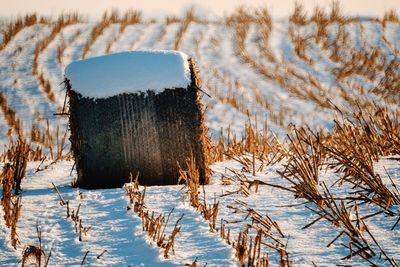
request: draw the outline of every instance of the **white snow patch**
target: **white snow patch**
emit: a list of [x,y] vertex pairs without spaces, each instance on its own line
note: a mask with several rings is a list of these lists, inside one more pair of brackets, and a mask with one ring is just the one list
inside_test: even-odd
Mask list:
[[167,88],[171,89],[176,88],[186,88],[191,82],[189,64],[187,55],[181,52],[172,50],[139,50],[137,51],[123,52],[76,61],[68,65],[65,70],[65,75],[70,81],[73,89],[86,97],[101,98],[107,97],[124,93],[130,93],[143,92],[150,90],[159,93]]

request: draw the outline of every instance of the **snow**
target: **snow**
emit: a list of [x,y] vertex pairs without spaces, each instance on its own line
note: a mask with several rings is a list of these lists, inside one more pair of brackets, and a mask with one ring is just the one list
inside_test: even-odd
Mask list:
[[[94,24],[82,23],[66,27],[39,56],[38,68],[49,82],[56,97],[56,103],[49,102],[32,73],[32,63],[36,43],[50,34],[51,26],[37,25],[23,29],[0,53],[0,91],[21,121],[26,133],[25,138],[30,136],[30,125],[36,120],[44,125],[48,119],[51,128],[57,127],[53,114],[64,101],[64,92],[60,85],[67,65],[66,75],[71,81],[74,89],[89,97],[105,97],[126,92],[162,91],[166,88],[185,87],[191,82],[187,61],[188,56],[196,58],[203,83],[202,89],[213,97],[202,96],[207,109],[206,124],[214,140],[219,138],[220,132],[229,129],[239,138],[244,124],[250,120],[268,118],[268,126],[275,134],[286,135],[285,127],[269,119],[271,112],[284,111],[283,125],[307,123],[310,127],[327,128],[335,115],[333,111],[323,110],[309,100],[296,97],[283,86],[265,77],[250,65],[245,63],[237,53],[234,29],[218,23],[191,23],[183,36],[179,49],[189,54],[172,51],[181,24],[148,23],[127,26],[122,33],[118,31],[118,25],[110,25],[91,47],[88,55],[96,57],[78,61]],[[79,266],[88,250],[85,266],[183,266],[198,259],[198,266],[238,266],[235,251],[220,238],[218,233],[210,231],[208,225],[199,212],[190,206],[181,186],[148,187],[146,191],[145,203],[149,210],[166,215],[174,209],[165,232],[170,233],[175,222],[183,214],[181,233],[176,236],[175,253],[168,259],[163,259],[163,253],[142,230],[141,221],[133,212],[127,210],[128,201],[123,188],[102,190],[79,190],[70,186],[75,174],[70,175],[73,161],[61,161],[40,172],[35,172],[38,162],[29,162],[27,176],[23,181],[22,210],[17,226],[18,237],[21,243],[16,250],[10,246],[9,238],[10,230],[4,226],[3,210],[0,206],[0,266],[15,266],[20,264],[22,251],[26,245],[37,245],[36,221],[43,233],[42,244],[46,254],[53,248],[49,266]],[[306,229],[301,229],[318,217],[306,207],[313,208],[312,204],[302,204],[304,200],[295,198],[292,193],[261,184],[258,192],[252,190],[250,196],[239,194],[221,196],[228,191],[236,191],[240,186],[235,173],[272,184],[288,186],[277,173],[283,165],[267,166],[254,176],[244,170],[241,164],[233,160],[213,164],[212,184],[205,186],[207,204],[213,203],[215,196],[219,202],[218,229],[221,220],[238,221],[226,225],[231,231],[232,239],[251,222],[244,212],[233,213],[229,206],[235,206],[237,200],[244,202],[262,214],[269,216],[279,224],[285,236],[284,240],[294,266],[331,266],[336,265],[365,266],[366,262],[357,257],[348,261],[340,260],[349,253],[344,246],[349,241],[341,238],[333,246],[326,247],[341,231],[323,219]],[[274,20],[269,45],[278,62],[270,62],[264,58],[257,42],[258,29],[252,24],[245,42],[251,56],[272,71],[293,67],[306,78],[308,73],[316,77],[327,90],[326,95],[339,106],[346,104],[336,90],[333,70],[342,67],[342,63],[330,60],[330,51],[310,41],[306,49],[307,55],[313,58],[315,64],[309,64],[297,56],[289,36],[287,19]],[[345,32],[349,34],[348,46],[360,50],[366,42],[368,49],[379,47],[389,60],[394,58],[400,46],[400,23],[388,23],[385,29],[379,23],[359,22],[346,25]],[[391,217],[381,214],[365,220],[371,231],[388,254],[400,261],[400,225],[391,230],[399,216]],[[64,198],[69,201],[71,210],[81,205],[81,219],[84,227],[93,226],[80,242],[71,220],[66,217],[66,206],[60,206],[58,197],[52,188],[52,182],[57,185]],[[390,183],[387,174],[400,186],[400,170],[399,159],[383,158],[373,166],[386,183]],[[359,93],[351,90],[347,82],[361,83],[367,90],[375,85],[371,82],[355,75],[348,78],[343,89],[357,98]],[[8,143],[8,125],[0,109],[0,146]],[[321,173],[320,178],[330,186],[337,180],[339,174],[329,170]],[[334,42],[339,30],[336,24],[326,28],[329,40]],[[361,217],[377,212],[375,205],[364,205],[360,210]],[[67,45],[59,64],[55,57],[63,38]],[[218,96],[234,96],[244,108],[221,100]],[[271,265],[279,266],[279,256],[272,250],[264,249],[269,251]],[[353,189],[330,187],[339,198]],[[235,181],[230,185],[222,185],[221,176],[231,178]],[[258,102],[256,93],[268,100],[268,108]],[[387,261],[374,257],[379,266],[388,266]],[[112,55],[103,56],[110,41]],[[308,34],[312,29],[312,25],[298,30]],[[67,120],[60,119],[65,126],[59,130],[67,128]],[[293,84],[302,80],[289,77]],[[399,207],[394,205],[393,209],[398,215]],[[99,260],[96,256],[107,250]],[[387,41],[379,41],[382,35]],[[43,165],[51,164],[46,160]]]
[[[61,161],[40,172],[35,171],[40,162],[29,162],[27,169],[27,176],[22,183],[22,210],[17,225],[17,234],[21,244],[14,251],[9,242],[9,229],[1,222],[0,227],[0,266],[16,265],[21,259],[22,251],[26,245],[37,245],[36,223],[42,232],[42,246],[46,254],[52,249],[49,265],[80,265],[85,253],[89,251],[85,264],[89,266],[183,266],[197,260],[199,266],[238,266],[234,250],[220,238],[218,232],[210,232],[208,224],[202,217],[200,213],[190,206],[181,185],[147,187],[144,201],[147,209],[156,214],[167,214],[173,209],[165,233],[170,233],[176,220],[184,213],[183,219],[180,223],[181,229],[175,240],[175,253],[165,260],[161,251],[142,229],[141,220],[132,210],[126,210],[129,200],[123,188],[95,190],[88,190],[73,188],[71,182],[76,173],[70,174],[73,161]],[[304,200],[295,198],[291,192],[260,184],[258,192],[250,189],[250,195],[246,196],[239,193],[222,196],[226,193],[236,191],[240,186],[237,175],[244,175],[250,179],[257,179],[270,184],[289,186],[277,173],[283,166],[279,164],[267,167],[262,171],[256,172],[256,176],[243,170],[243,165],[231,159],[212,165],[213,174],[211,178],[211,184],[204,187],[207,204],[213,203],[215,197],[219,202],[217,229],[222,220],[230,222],[225,225],[231,232],[232,240],[236,239],[238,234],[251,220],[245,212],[232,212],[231,206],[237,206],[237,200],[244,202],[261,214],[267,215],[277,222],[285,236],[282,240],[286,243],[290,258],[295,266],[311,266],[313,262],[318,266],[330,266],[336,264],[356,266],[364,266],[365,262],[356,257],[349,261],[339,260],[348,254],[348,250],[340,244],[347,242],[341,239],[329,248],[325,246],[340,233],[340,229],[334,227],[328,222],[322,220],[306,230],[301,228],[315,219],[316,215],[303,204]],[[399,261],[400,249],[400,227],[390,230],[398,217],[386,217],[382,214],[368,219],[367,223],[375,237],[389,255]],[[59,204],[60,200],[53,188],[52,183],[56,185],[64,199],[69,202],[70,210],[75,210],[81,205],[79,214],[84,227],[92,227],[80,242],[72,221],[66,217],[66,207]],[[384,178],[386,170],[398,186],[400,179],[400,167],[397,160],[387,156],[373,166]],[[330,186],[338,176],[332,171],[321,171],[320,178]],[[263,248],[269,253],[272,266],[279,266],[279,255],[272,249]],[[359,211],[361,215],[373,214],[376,207],[366,206]],[[221,184],[221,175],[234,181],[229,185]],[[387,263],[377,256],[373,260],[383,266]],[[341,189],[334,192],[339,196],[345,191]],[[96,257],[104,251],[108,251],[99,259]],[[49,165],[51,161],[45,161],[42,166]],[[0,209],[0,218],[4,210]],[[256,162],[256,170],[260,163]],[[266,238],[265,243],[271,241]]]
[[182,52],[170,50],[139,50],[137,51],[123,52],[102,56],[94,57],[73,62],[68,65],[65,70],[65,76],[69,79],[74,90],[87,97],[100,98],[104,98],[124,93],[130,93],[145,92],[149,90],[159,93],[166,89],[181,88],[187,88],[191,82],[191,77],[188,60],[188,56]]

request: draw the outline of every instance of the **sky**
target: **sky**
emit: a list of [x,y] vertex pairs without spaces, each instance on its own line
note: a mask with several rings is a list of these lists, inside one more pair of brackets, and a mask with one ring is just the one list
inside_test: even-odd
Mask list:
[[[56,15],[64,11],[74,11],[94,17],[101,15],[106,9],[117,8],[122,11],[129,8],[141,10],[146,18],[153,18],[161,17],[165,15],[180,15],[193,4],[198,12],[210,15],[222,16],[229,13],[238,6],[243,5],[257,7],[267,7],[274,17],[278,17],[287,16],[292,10],[296,0],[189,0],[132,0],[0,0],[0,16],[9,16],[22,15],[28,12],[35,12],[45,15]],[[400,0],[342,0],[341,4],[343,12],[350,15],[382,16],[387,9],[396,9],[400,14]],[[297,0],[301,3],[311,12],[315,5],[326,7],[330,6],[331,0]]]

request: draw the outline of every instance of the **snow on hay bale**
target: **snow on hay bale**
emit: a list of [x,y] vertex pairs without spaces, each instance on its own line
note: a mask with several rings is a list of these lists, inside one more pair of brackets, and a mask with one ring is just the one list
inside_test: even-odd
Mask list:
[[207,181],[207,162],[205,150],[207,145],[207,140],[200,96],[200,81],[195,63],[183,53],[176,51],[132,51],[91,58],[71,63],[65,70],[70,109],[70,123],[72,148],[76,163],[77,173],[77,186],[85,188],[98,188],[119,187],[128,181],[129,174],[139,172],[139,183],[146,185],[154,185],[177,184],[179,175],[178,162],[181,167],[186,166],[186,160],[190,155],[194,156],[202,184]]

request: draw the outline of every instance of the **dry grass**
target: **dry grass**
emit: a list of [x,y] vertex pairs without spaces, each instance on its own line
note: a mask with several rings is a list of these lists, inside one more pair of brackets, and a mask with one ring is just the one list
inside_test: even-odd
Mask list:
[[230,229],[227,230],[223,220],[221,220],[220,236],[227,244],[232,246],[235,251],[235,254],[241,266],[269,266],[269,255],[264,253],[266,248],[271,249],[275,251],[279,254],[280,258],[279,262],[281,267],[287,267],[292,266],[292,262],[289,258],[289,254],[286,249],[286,245],[279,238],[285,238],[278,224],[267,215],[263,215],[250,207],[242,201],[236,200],[237,206],[228,206],[228,208],[233,209],[236,214],[238,212],[246,214],[246,218],[251,218],[251,224],[246,224],[244,230],[240,231],[236,239],[232,240],[230,236]]
[[183,218],[184,214],[181,215],[174,225],[172,231],[168,236],[165,232],[167,226],[169,222],[170,216],[174,210],[172,209],[166,218],[164,214],[156,215],[154,211],[150,211],[146,206],[144,200],[146,190],[145,186],[142,192],[139,189],[139,184],[138,180],[139,174],[138,172],[134,181],[131,173],[130,178],[130,184],[125,186],[126,193],[129,199],[129,203],[127,209],[131,210],[135,213],[141,218],[142,222],[142,229],[147,232],[151,240],[159,247],[163,249],[164,258],[168,258],[171,252],[175,254],[174,248],[174,244],[176,236],[181,230],[179,223]]
[[[289,150],[287,162],[283,164],[285,170],[277,172],[292,185],[285,190],[291,191],[297,197],[304,198],[315,206],[309,209],[319,216],[303,228],[307,228],[322,219],[329,221],[332,225],[340,229],[340,234],[328,246],[332,244],[342,236],[346,236],[352,241],[346,246],[349,250],[349,255],[343,259],[348,259],[358,256],[365,260],[370,264],[374,265],[372,258],[380,253],[391,266],[398,266],[394,259],[388,256],[369,230],[363,218],[372,217],[384,213],[388,216],[398,216],[398,214],[390,209],[394,205],[400,205],[400,193],[392,179],[390,185],[385,184],[379,174],[374,171],[374,162],[378,161],[382,156],[399,155],[400,143],[400,129],[398,115],[378,106],[368,109],[359,110],[350,117],[336,120],[334,129],[332,133],[324,134],[320,132],[316,133],[307,128],[293,128],[293,134],[288,136],[289,144]],[[323,167],[331,168],[342,176],[333,184],[340,187],[344,184],[348,184],[354,189],[351,193],[343,198],[334,198],[325,183],[320,181],[318,175]],[[359,214],[359,205],[366,203],[378,207],[380,211],[362,218]],[[376,245],[377,249],[370,246],[370,240]],[[347,206],[344,200],[354,204]]]
[[386,57],[379,47],[371,51],[356,51],[351,53],[351,57],[346,60],[344,60],[343,65],[336,73],[336,80],[341,81],[345,78],[355,74],[363,76],[372,81],[376,80],[377,73],[385,69],[385,63]]
[[10,129],[13,129],[8,132],[8,136],[11,136],[13,130],[18,136],[22,136],[22,125],[21,121],[17,118],[15,110],[10,107],[6,98],[2,92],[0,92],[0,108]]
[[292,184],[292,188],[291,191],[295,193],[295,198],[304,198],[315,203],[319,206],[324,206],[324,201],[319,188],[319,171],[326,159],[326,153],[323,146],[321,134],[309,134],[303,129],[294,129],[294,133],[293,136],[288,136],[290,144],[290,151],[288,160],[283,171],[277,171],[281,176]]
[[186,193],[189,197],[190,204],[197,210],[201,213],[204,219],[209,222],[210,231],[216,231],[216,223],[218,214],[219,202],[215,199],[213,205],[208,205],[206,202],[206,194],[204,185],[202,186],[203,196],[202,201],[200,198],[200,177],[198,169],[193,154],[190,154],[189,158],[186,161],[186,165],[184,170],[179,165],[179,171],[180,175],[179,178],[178,183],[184,183],[187,190]]
[[[249,122],[245,124],[243,137],[239,139],[228,128],[225,133],[221,130],[220,139],[213,147],[211,154],[212,162],[221,161],[228,159],[232,159],[240,162],[244,167],[246,171],[254,173],[257,171],[262,171],[262,167],[268,165],[272,165],[278,162],[284,158],[287,152],[283,145],[273,133],[269,131],[266,124],[260,130],[257,124],[253,124]],[[263,163],[258,170],[255,169],[255,159]],[[245,155],[248,157],[241,157]]]
[[140,11],[133,10],[129,10],[124,13],[120,20],[120,32],[122,33],[125,29],[127,26],[136,24],[141,23],[142,19],[142,15]]
[[238,7],[226,20],[226,25],[234,29],[235,38],[237,43],[236,54],[241,57],[245,64],[254,65],[256,64],[248,53],[246,49],[246,39],[250,25],[250,24],[254,22],[255,20],[253,13],[249,10],[243,7]]
[[400,20],[399,15],[395,9],[393,9],[385,11],[384,15],[381,21],[383,27],[387,27],[386,26],[388,22],[396,23],[400,23]]
[[268,10],[265,8],[256,11],[255,15],[256,21],[259,31],[260,43],[259,43],[263,56],[267,61],[272,62],[277,62],[277,60],[269,44],[269,40],[273,27],[272,19],[270,14]]
[[33,159],[31,156],[29,160],[42,160],[42,154],[46,154],[45,158],[53,161],[52,165],[59,160],[71,160],[72,156],[69,150],[66,150],[67,146],[68,128],[66,127],[63,132],[58,125],[55,129],[52,129],[51,124],[48,119],[44,122],[40,121],[32,125],[30,132],[30,137],[31,147],[36,143],[36,149],[31,150],[35,151],[37,156]]
[[111,49],[113,45],[118,39],[127,26],[136,24],[141,23],[141,12],[133,10],[127,10],[122,16],[116,15],[118,17],[113,19],[113,23],[117,23],[117,21],[120,25],[119,31],[117,34],[113,34],[106,42],[106,46],[105,53],[107,54],[111,53]]
[[327,33],[326,28],[329,24],[330,22],[329,17],[322,8],[317,6],[316,8],[315,6],[314,12],[310,19],[311,22],[314,22],[317,27],[316,38],[315,37],[316,43],[319,43],[320,42],[322,38],[326,37]]
[[30,246],[25,247],[22,258],[22,266],[26,266],[24,265],[28,262],[31,262],[32,260],[35,262],[35,266],[41,266],[42,258],[46,259],[46,254],[42,249],[38,247],[33,245],[28,245]]
[[342,9],[340,5],[340,2],[336,0],[337,1],[332,1],[329,17],[329,19],[331,23],[336,22],[340,24],[343,24],[347,22],[348,18],[345,17],[342,13]]
[[[121,17],[117,9],[114,9],[109,12],[106,11],[103,15],[101,20],[93,27],[89,38],[85,44],[81,56],[82,59],[86,58],[89,52],[91,47],[95,42],[99,36],[103,34],[104,30],[112,24],[120,23],[119,33],[122,33],[127,26],[130,25],[140,23],[142,19],[141,16],[141,12],[133,10],[129,10]],[[108,43],[108,49],[105,50],[110,51],[112,44],[115,40],[111,39]]]
[[182,19],[176,16],[166,16],[165,19],[165,25],[169,25],[174,23],[178,23],[182,22]]
[[61,14],[55,22],[51,32],[49,36],[48,36],[42,40],[37,44],[35,49],[34,54],[32,73],[35,76],[39,74],[38,65],[38,59],[41,52],[45,50],[48,46],[56,37],[64,27],[80,22],[83,19],[77,14],[79,13],[69,13],[65,14]]
[[115,10],[113,10],[109,12],[104,12],[103,16],[100,22],[99,22],[93,27],[89,37],[86,43],[85,44],[81,54],[82,59],[86,58],[86,57],[89,52],[91,47],[99,36],[103,33],[105,29],[111,25],[111,24],[119,22],[119,15],[118,11],[114,9]]
[[195,13],[194,8],[189,8],[191,9],[187,10],[184,18],[181,23],[181,25],[176,34],[174,44],[174,50],[179,50],[180,44],[182,41],[182,39],[190,24],[191,23],[197,21],[199,21],[196,16]]
[[294,29],[291,25],[289,28],[289,35],[291,38],[296,55],[301,59],[306,62],[310,65],[314,65],[314,60],[308,55],[307,54],[306,50],[311,38],[312,37],[308,36],[305,37],[297,33],[295,33]]
[[50,19],[43,17],[38,17],[36,13],[32,13],[34,14],[28,14],[23,17],[19,17],[14,20],[6,25],[5,29],[3,31],[3,38],[1,43],[0,44],[0,51],[4,49],[7,45],[17,34],[19,32],[26,27],[27,27],[40,23],[48,23]]
[[344,174],[339,183],[348,182],[358,189],[355,198],[378,206],[386,212],[388,207],[400,203],[400,196],[398,192],[390,190],[383,182],[380,176],[374,172],[373,164],[383,156],[400,155],[400,128],[398,122],[398,114],[391,114],[387,109],[375,106],[373,110],[360,110],[344,120],[336,120],[333,132],[326,135],[302,128],[294,128],[293,135],[289,137],[289,157],[284,170],[278,173],[292,184],[291,191],[298,197],[305,198],[321,207],[325,204],[318,177],[319,172],[323,166],[327,166]]
[[384,74],[383,78],[379,82],[377,87],[371,90],[371,92],[377,95],[382,97],[387,103],[391,103],[393,104],[400,103],[400,60],[393,59],[389,63],[384,70]]
[[359,189],[356,194],[355,198],[377,206],[390,215],[394,215],[387,209],[392,206],[400,204],[400,195],[398,191],[390,190],[383,182],[379,174],[374,171],[373,163],[379,160],[381,156],[400,155],[400,127],[398,121],[398,114],[390,114],[386,109],[379,107],[375,107],[375,109],[370,111],[359,111],[346,121],[336,121],[333,135],[329,137],[331,141],[326,145],[326,149],[329,154],[335,161],[329,164],[329,167],[339,170],[344,174],[340,181],[352,184]]
[[[180,181],[183,181],[192,206],[201,213],[204,219],[209,222],[210,231],[215,232],[220,232],[219,236],[235,249],[237,259],[242,266],[269,266],[269,260],[267,255],[261,253],[261,245],[263,244],[277,251],[281,257],[280,266],[292,266],[283,242],[274,236],[278,234],[282,239],[284,236],[278,224],[267,215],[263,215],[251,208],[246,203],[239,201],[236,202],[240,207],[232,207],[236,212],[240,211],[247,214],[246,216],[252,220],[252,225],[247,225],[244,231],[239,233],[237,240],[231,240],[230,230],[225,227],[224,220],[221,220],[221,225],[219,229],[215,226],[218,216],[219,203],[215,197],[213,205],[207,205],[205,189],[203,185],[203,201],[200,197],[200,186],[197,172],[193,157],[187,160],[186,170],[180,170]],[[256,193],[260,184],[266,184],[258,180],[251,180],[236,173],[240,186],[240,190],[245,196],[249,196],[251,188],[254,186]],[[254,142],[255,134],[250,126],[247,137],[243,140],[243,147],[239,148],[238,142],[233,142],[237,150],[246,149],[250,151],[261,153],[256,148],[254,144],[266,143],[263,141]],[[223,184],[229,184],[235,181],[221,177]],[[249,235],[249,228],[256,232],[254,238]],[[219,150],[224,150],[225,145],[220,141],[217,146],[220,146]],[[273,241],[273,244],[266,244],[263,238],[267,238]],[[255,170],[253,161],[253,172]]]
[[57,47],[57,56],[56,56],[58,64],[62,64],[62,60],[64,52],[67,47],[66,41],[65,40],[63,36],[61,36],[61,40]]
[[299,26],[303,26],[307,24],[308,23],[308,19],[307,14],[304,10],[304,7],[298,2],[296,2],[295,5],[293,12],[289,17],[289,21],[294,24]]
[[[54,191],[55,191],[60,199],[60,206],[65,206],[66,208],[66,216],[67,220],[68,218],[73,222],[75,231],[78,236],[78,240],[81,242],[83,239],[83,235],[87,236],[88,232],[91,230],[92,226],[84,227],[80,215],[80,210],[81,204],[78,205],[76,209],[71,209],[69,203],[69,201],[66,201],[61,194],[57,187],[54,183],[52,183]],[[82,193],[79,193],[80,198],[82,199],[83,197]]]
[[56,58],[57,56],[57,62],[60,64],[62,64],[62,60],[64,55],[65,49],[68,47],[66,46],[72,43],[72,42],[82,34],[81,30],[78,29],[72,37],[68,42],[68,44],[67,44],[66,40],[65,40],[63,35],[61,35],[61,40],[57,47],[57,53]]
[[77,13],[72,13],[68,14],[61,14],[55,22],[51,32],[47,37],[38,42],[35,48],[33,61],[32,74],[36,77],[38,81],[40,86],[50,102],[54,103],[56,100],[55,96],[52,90],[50,81],[47,80],[41,70],[38,70],[39,62],[39,57],[40,53],[44,51],[48,46],[56,37],[64,27],[77,23],[83,20],[81,18]]
[[[16,145],[11,147],[6,154],[8,163],[4,163],[3,169],[0,175],[0,181],[2,184],[2,196],[1,203],[3,208],[5,225],[10,229],[10,236],[11,244],[15,249],[19,242],[17,235],[17,224],[22,206],[20,197],[14,196],[19,194],[21,190],[21,181],[25,176],[29,152],[29,147],[24,141],[18,141]],[[11,192],[14,188],[14,194]]]
[[52,247],[50,250],[47,256],[45,252],[42,248],[42,233],[40,229],[38,224],[36,227],[36,229],[38,240],[39,245],[29,245],[24,248],[22,256],[22,266],[25,266],[25,264],[29,264],[30,265],[35,264],[35,266],[41,267],[43,262],[43,266],[46,267],[49,265],[49,261],[52,253]]
[[[395,260],[387,255],[385,251],[372,234],[364,219],[360,217],[358,205],[357,204],[347,207],[342,199],[339,204],[334,198],[325,184],[323,184],[326,207],[317,206],[317,209],[308,208],[319,216],[319,217],[311,223],[303,228],[306,228],[323,218],[328,221],[334,226],[340,229],[341,231],[338,236],[333,239],[327,246],[330,246],[343,236],[347,236],[349,241],[348,245],[343,244],[343,246],[349,249],[349,254],[342,259],[347,260],[352,258],[358,256],[367,262],[372,266],[378,266],[373,262],[372,257],[376,256],[379,252],[381,256],[391,266],[395,267],[399,266]],[[371,241],[377,247],[376,249],[371,246]]]

